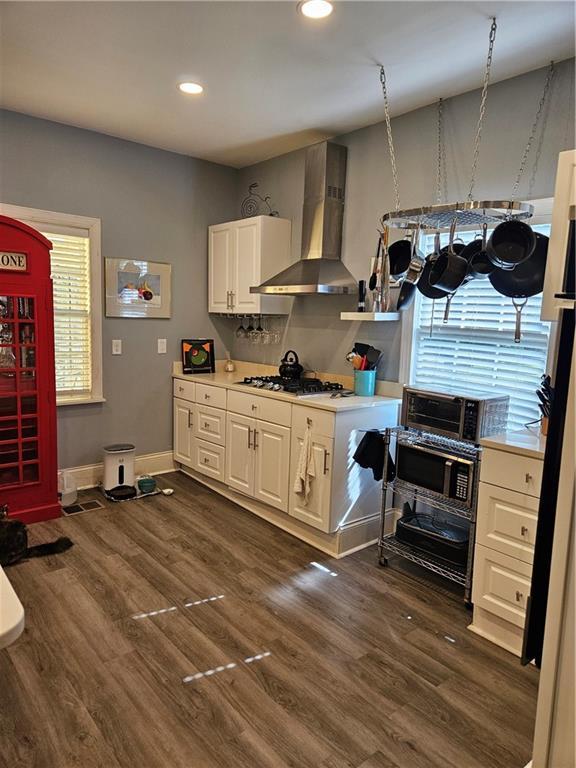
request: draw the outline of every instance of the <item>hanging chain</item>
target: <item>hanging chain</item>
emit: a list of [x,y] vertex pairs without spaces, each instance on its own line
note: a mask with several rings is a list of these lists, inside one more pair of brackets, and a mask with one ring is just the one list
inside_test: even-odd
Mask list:
[[483,85],[479,115],[475,140],[471,177],[468,195],[468,200],[472,201],[475,183],[475,179],[478,162],[482,132],[483,125],[486,106],[487,94],[490,77],[490,72],[492,63],[494,43],[497,29],[496,19],[492,17],[489,39],[489,46]]
[[384,101],[384,109],[387,134],[390,158],[394,188],[395,204],[395,209],[397,212],[400,208],[399,186],[396,166],[396,162],[391,125],[385,73],[384,66],[381,64],[380,73],[380,78]]
[[437,162],[437,190],[436,200],[438,205],[441,204],[443,196],[442,184],[444,175],[443,171],[445,167],[445,152],[444,135],[443,112],[443,100],[440,98],[437,105],[438,125],[438,132],[437,139],[438,143]]
[[525,169],[527,161],[537,130],[551,87],[555,72],[555,65],[551,60],[547,73],[546,79],[532,127],[530,136],[527,144],[524,150],[517,176],[513,187],[510,199],[514,201],[517,195],[521,179]]

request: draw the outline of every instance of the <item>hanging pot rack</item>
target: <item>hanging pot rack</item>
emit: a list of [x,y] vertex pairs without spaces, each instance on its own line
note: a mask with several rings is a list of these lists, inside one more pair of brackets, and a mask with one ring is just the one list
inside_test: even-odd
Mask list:
[[[475,138],[469,189],[466,201],[441,203],[441,163],[444,161],[439,151],[437,182],[437,204],[433,205],[407,209],[400,209],[399,188],[394,147],[392,136],[386,78],[383,65],[380,70],[380,79],[383,93],[385,120],[394,187],[395,209],[383,214],[381,221],[382,227],[405,229],[447,229],[455,222],[458,227],[481,227],[485,224],[496,224],[509,219],[525,220],[533,216],[533,205],[515,200],[519,179],[514,187],[511,200],[474,200],[473,196],[484,122],[488,90],[497,25],[493,17],[490,29],[488,50]],[[550,83],[551,74],[549,74],[531,137],[523,157],[519,176],[521,176]],[[443,126],[442,117],[443,103],[441,99],[438,104],[439,124],[439,148],[443,140]]]
[[522,220],[530,218],[533,214],[534,208],[531,204],[508,200],[486,201],[467,200],[466,201],[419,207],[408,209],[391,211],[382,215],[381,222],[383,227],[403,229],[436,229],[449,228],[456,219],[457,227],[480,227],[484,224],[496,224],[508,219],[516,218]]

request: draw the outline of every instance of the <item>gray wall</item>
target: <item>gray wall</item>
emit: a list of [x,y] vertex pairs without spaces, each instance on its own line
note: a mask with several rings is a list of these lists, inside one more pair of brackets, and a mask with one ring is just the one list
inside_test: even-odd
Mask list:
[[[285,340],[280,347],[255,347],[245,343],[231,342],[234,357],[263,362],[274,362],[285,348],[296,348],[307,366],[319,370],[350,373],[344,357],[355,337],[376,344],[386,353],[378,378],[398,380],[401,323],[357,324],[338,320],[340,310],[355,309],[355,301],[350,297],[296,297],[286,329]],[[380,123],[334,139],[348,147],[348,165],[344,232],[343,261],[357,279],[366,278],[377,240],[376,230],[381,214],[395,206],[384,123]],[[547,71],[539,70],[490,86],[475,192],[475,198],[494,199],[509,196],[529,134]],[[431,105],[392,120],[402,208],[436,203],[437,108]],[[522,199],[553,196],[558,152],[574,147],[574,59],[558,64],[543,140],[531,153],[520,191]],[[293,260],[299,259],[303,189],[304,154],[301,150],[243,169],[240,178],[240,196],[245,195],[249,182],[258,181],[261,194],[269,194],[280,215],[293,220]],[[466,199],[480,93],[475,91],[447,100],[445,111],[449,200]]]
[[[102,222],[102,257],[144,258],[172,263],[172,318],[164,320],[103,318],[103,344],[104,404],[62,406],[58,408],[59,466],[68,467],[101,461],[101,446],[114,441],[133,441],[139,454],[170,450],[172,445],[170,382],[172,361],[179,357],[179,340],[184,337],[215,337],[218,351],[223,345],[207,313],[207,226],[236,217],[236,170],[78,129],[5,111],[0,113],[0,200],[7,203],[100,218]],[[111,356],[111,339],[123,339],[123,356]],[[167,338],[169,354],[157,355],[157,338]]]

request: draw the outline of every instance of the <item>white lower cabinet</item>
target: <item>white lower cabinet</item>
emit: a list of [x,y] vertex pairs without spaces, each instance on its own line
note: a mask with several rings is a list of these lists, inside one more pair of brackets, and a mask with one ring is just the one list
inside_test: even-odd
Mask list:
[[192,467],[199,472],[218,481],[223,482],[225,478],[225,447],[196,438],[193,441],[193,458]]
[[332,480],[333,452],[334,438],[312,434],[312,459],[314,467],[314,476],[311,482],[310,492],[306,504],[302,495],[295,493],[294,488],[298,464],[305,434],[292,433],[292,459],[290,477],[290,493],[289,514],[293,517],[326,532],[330,531],[331,488]]
[[482,456],[478,500],[472,588],[473,620],[469,629],[519,656],[521,652],[527,601],[530,592],[543,460],[537,457],[519,455],[508,450],[503,442],[502,449],[486,448]]
[[[373,480],[371,470],[362,469],[351,457],[367,429],[394,426],[397,422],[397,401],[386,401],[373,408],[335,412],[311,406],[260,395],[253,391],[240,391],[215,384],[176,378],[174,382],[174,460],[183,466],[214,480],[231,490],[286,514],[287,529],[301,532],[300,522],[324,533],[333,534],[347,528],[347,540],[355,547],[364,543],[368,535],[374,539],[379,518],[381,486]],[[305,432],[311,430],[314,473],[307,502],[293,490]]]
[[227,453],[226,474],[226,482],[228,486],[250,496],[254,496],[254,466],[255,462],[252,444],[255,420],[239,414],[227,413],[226,432]]
[[174,460],[188,466],[192,466],[193,462],[193,443],[194,403],[174,397],[173,404],[173,421],[174,427],[173,431],[174,443],[173,450],[174,456]]
[[288,512],[288,487],[290,467],[290,438],[291,430],[286,427],[256,420],[254,437],[255,455],[254,495],[257,499],[274,507],[284,512]]
[[226,442],[227,446],[226,483],[230,487],[285,512],[288,508],[288,484],[290,461],[290,429],[239,414],[227,413]]

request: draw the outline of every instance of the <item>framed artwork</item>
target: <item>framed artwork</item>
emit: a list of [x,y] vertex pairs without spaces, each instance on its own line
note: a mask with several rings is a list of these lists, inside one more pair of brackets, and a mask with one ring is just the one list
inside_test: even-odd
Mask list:
[[141,318],[171,318],[171,265],[166,263],[106,258],[106,317]]
[[185,339],[181,341],[183,374],[215,373],[214,341],[211,339]]

